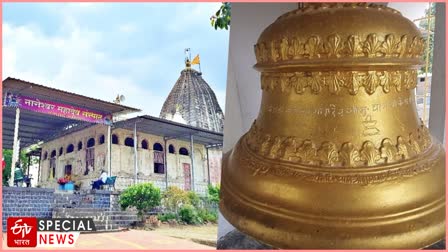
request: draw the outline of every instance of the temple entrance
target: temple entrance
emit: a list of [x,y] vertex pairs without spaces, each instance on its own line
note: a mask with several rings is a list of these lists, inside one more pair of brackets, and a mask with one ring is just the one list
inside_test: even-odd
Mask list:
[[56,158],[54,157],[53,156],[50,160],[50,171],[49,178],[51,179],[55,178],[56,174],[55,175],[56,169]]
[[164,163],[164,150],[161,144],[160,143],[156,143],[153,145],[154,153],[154,173],[160,174],[164,174],[165,170]]
[[183,163],[184,176],[185,180],[184,190],[191,190],[191,173],[190,164],[186,163]]
[[95,150],[92,146],[92,148],[87,148],[86,151],[86,167],[84,175],[86,175],[93,171],[94,169]]
[[52,179],[56,177],[56,150],[54,150],[51,152],[50,161],[50,174],[49,178]]
[[69,176],[73,175],[72,174],[72,165],[66,165],[64,169],[64,175]]

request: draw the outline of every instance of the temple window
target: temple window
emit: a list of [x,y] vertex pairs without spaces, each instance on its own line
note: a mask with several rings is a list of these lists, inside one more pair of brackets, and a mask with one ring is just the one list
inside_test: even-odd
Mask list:
[[87,148],[90,148],[95,146],[95,139],[94,138],[90,138],[87,142]]
[[100,135],[99,139],[99,143],[100,145],[105,143],[105,137],[102,133],[102,135]]
[[160,143],[156,143],[153,145],[154,155],[154,173],[160,174],[164,174],[165,171],[164,166],[164,154],[162,145]]
[[171,143],[169,146],[169,153],[175,154],[173,153],[175,153],[175,149],[173,145]]
[[141,145],[142,149],[148,149],[148,141],[146,140],[142,140]]
[[119,140],[117,135],[113,134],[112,137],[112,144],[119,144]]
[[69,144],[67,147],[66,153],[70,153],[74,151],[74,145],[73,144]]
[[182,155],[188,156],[189,154],[188,150],[185,148],[183,147],[179,149],[179,154]]
[[81,150],[82,150],[83,146],[83,144],[81,140],[78,144],[78,151]]
[[131,138],[129,137],[125,139],[124,145],[130,147],[134,147],[134,140]]

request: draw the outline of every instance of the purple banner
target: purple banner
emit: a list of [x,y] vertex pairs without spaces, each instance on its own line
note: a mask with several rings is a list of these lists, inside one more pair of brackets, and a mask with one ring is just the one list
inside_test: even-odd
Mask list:
[[17,95],[10,93],[6,93],[5,101],[4,102],[4,106],[15,107],[41,113],[53,115],[66,118],[79,120],[88,122],[95,123],[110,125],[112,121],[112,116],[84,109],[45,100],[38,99],[25,96]]

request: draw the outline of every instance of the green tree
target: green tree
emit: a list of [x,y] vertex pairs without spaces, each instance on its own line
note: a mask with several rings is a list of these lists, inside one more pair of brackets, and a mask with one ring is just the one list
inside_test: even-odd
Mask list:
[[223,2],[221,6],[217,12],[210,18],[211,22],[211,26],[215,28],[215,30],[220,29],[224,29],[228,30],[229,26],[230,26],[231,16],[231,3],[227,2]]
[[209,201],[215,203],[219,203],[220,186],[218,185],[214,186],[212,185],[208,185],[208,190],[207,194]]
[[192,224],[196,225],[198,224],[202,224],[204,220],[199,216],[197,209],[193,206],[189,204],[186,204],[181,207],[179,211],[180,220],[188,224]]
[[[425,10],[425,17],[430,16],[431,16],[430,21],[428,23],[428,19],[424,19],[419,22],[419,27],[425,31],[425,33],[429,30],[430,34],[428,35],[429,41],[429,47],[428,68],[428,72],[431,73],[432,71],[433,53],[434,41],[435,19],[434,14],[435,16],[435,8],[436,4],[435,3],[431,3],[429,8]],[[425,49],[423,57],[425,63],[426,62],[427,54]],[[425,66],[422,66],[421,71],[424,72],[426,68]],[[426,49],[426,45],[425,43],[425,47]]]
[[[12,160],[13,150],[9,149],[3,149],[2,152],[3,157],[5,161],[6,165],[5,169],[3,170],[2,179],[3,185],[8,185],[10,176],[11,174],[11,164]],[[20,153],[19,157],[20,163],[24,173],[27,172],[26,170],[28,166],[28,158],[25,151],[23,149]]]
[[172,212],[177,213],[180,206],[186,204],[191,204],[191,200],[189,194],[185,191],[175,186],[170,186],[164,191],[163,196],[163,205],[168,211]]
[[151,183],[142,183],[135,185],[131,186],[124,190],[120,196],[119,202],[123,210],[127,209],[129,207],[135,207],[138,211],[139,216],[143,217],[144,213],[160,205],[161,201],[161,196],[160,189],[156,187]]

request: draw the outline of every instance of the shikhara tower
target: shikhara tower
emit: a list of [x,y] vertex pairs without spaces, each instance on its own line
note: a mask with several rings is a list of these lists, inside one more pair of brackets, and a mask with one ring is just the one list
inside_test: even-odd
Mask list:
[[223,132],[223,125],[224,115],[219,105],[215,94],[208,84],[202,77],[202,73],[191,68],[191,64],[188,58],[186,61],[186,67],[182,72],[164,103],[160,113],[160,118],[166,119],[189,125],[206,129],[217,132]]

